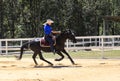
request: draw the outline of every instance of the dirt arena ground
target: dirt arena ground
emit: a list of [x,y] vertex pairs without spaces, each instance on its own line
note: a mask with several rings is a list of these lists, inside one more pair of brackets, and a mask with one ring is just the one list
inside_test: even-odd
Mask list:
[[33,61],[32,58],[23,58],[23,59],[19,61],[13,58],[0,58],[0,81],[120,81],[120,59],[74,59],[74,61],[78,64],[76,65],[72,65],[68,59],[64,59],[64,60],[60,62],[56,62],[52,59],[47,59],[50,61],[55,64],[54,65],[53,67],[48,66],[48,64],[47,64],[42,61],[41,62],[38,58],[37,61],[39,62],[39,66],[35,66]]

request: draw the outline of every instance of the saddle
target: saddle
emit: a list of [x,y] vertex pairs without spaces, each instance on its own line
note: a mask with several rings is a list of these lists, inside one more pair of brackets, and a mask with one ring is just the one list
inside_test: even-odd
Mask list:
[[[40,39],[40,46],[43,47],[50,47],[49,43],[44,39],[44,37]],[[56,44],[56,37],[54,35],[53,39],[54,43],[54,47]]]

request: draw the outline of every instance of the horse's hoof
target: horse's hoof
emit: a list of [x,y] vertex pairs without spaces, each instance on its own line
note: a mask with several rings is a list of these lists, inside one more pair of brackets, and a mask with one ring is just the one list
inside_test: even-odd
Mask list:
[[76,63],[72,63],[74,65],[78,65]]
[[79,65],[75,63],[74,63],[73,65]]
[[16,58],[16,60],[21,60],[21,58]]
[[38,65],[34,65],[34,67],[38,67]]
[[53,64],[50,64],[50,66],[53,66]]
[[60,61],[60,59],[55,59],[55,61]]
[[38,66],[38,63],[35,63],[35,66]]
[[17,59],[15,60],[20,60],[22,59],[18,57],[20,56],[15,55],[13,56]]
[[55,59],[55,61],[60,61],[64,58],[59,58],[61,59]]
[[34,65],[34,68],[40,68],[42,66],[36,65]]

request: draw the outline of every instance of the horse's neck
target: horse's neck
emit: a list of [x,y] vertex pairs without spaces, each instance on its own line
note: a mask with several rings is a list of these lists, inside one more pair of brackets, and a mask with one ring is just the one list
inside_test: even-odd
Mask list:
[[68,38],[63,35],[59,35],[56,39],[58,39],[56,40],[63,44],[66,42],[67,39]]

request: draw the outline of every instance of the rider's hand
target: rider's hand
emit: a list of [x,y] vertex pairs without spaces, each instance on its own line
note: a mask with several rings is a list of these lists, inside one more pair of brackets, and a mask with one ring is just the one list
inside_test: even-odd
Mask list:
[[59,35],[61,32],[62,31],[58,31]]
[[53,34],[60,34],[62,32],[60,31],[52,31]]

